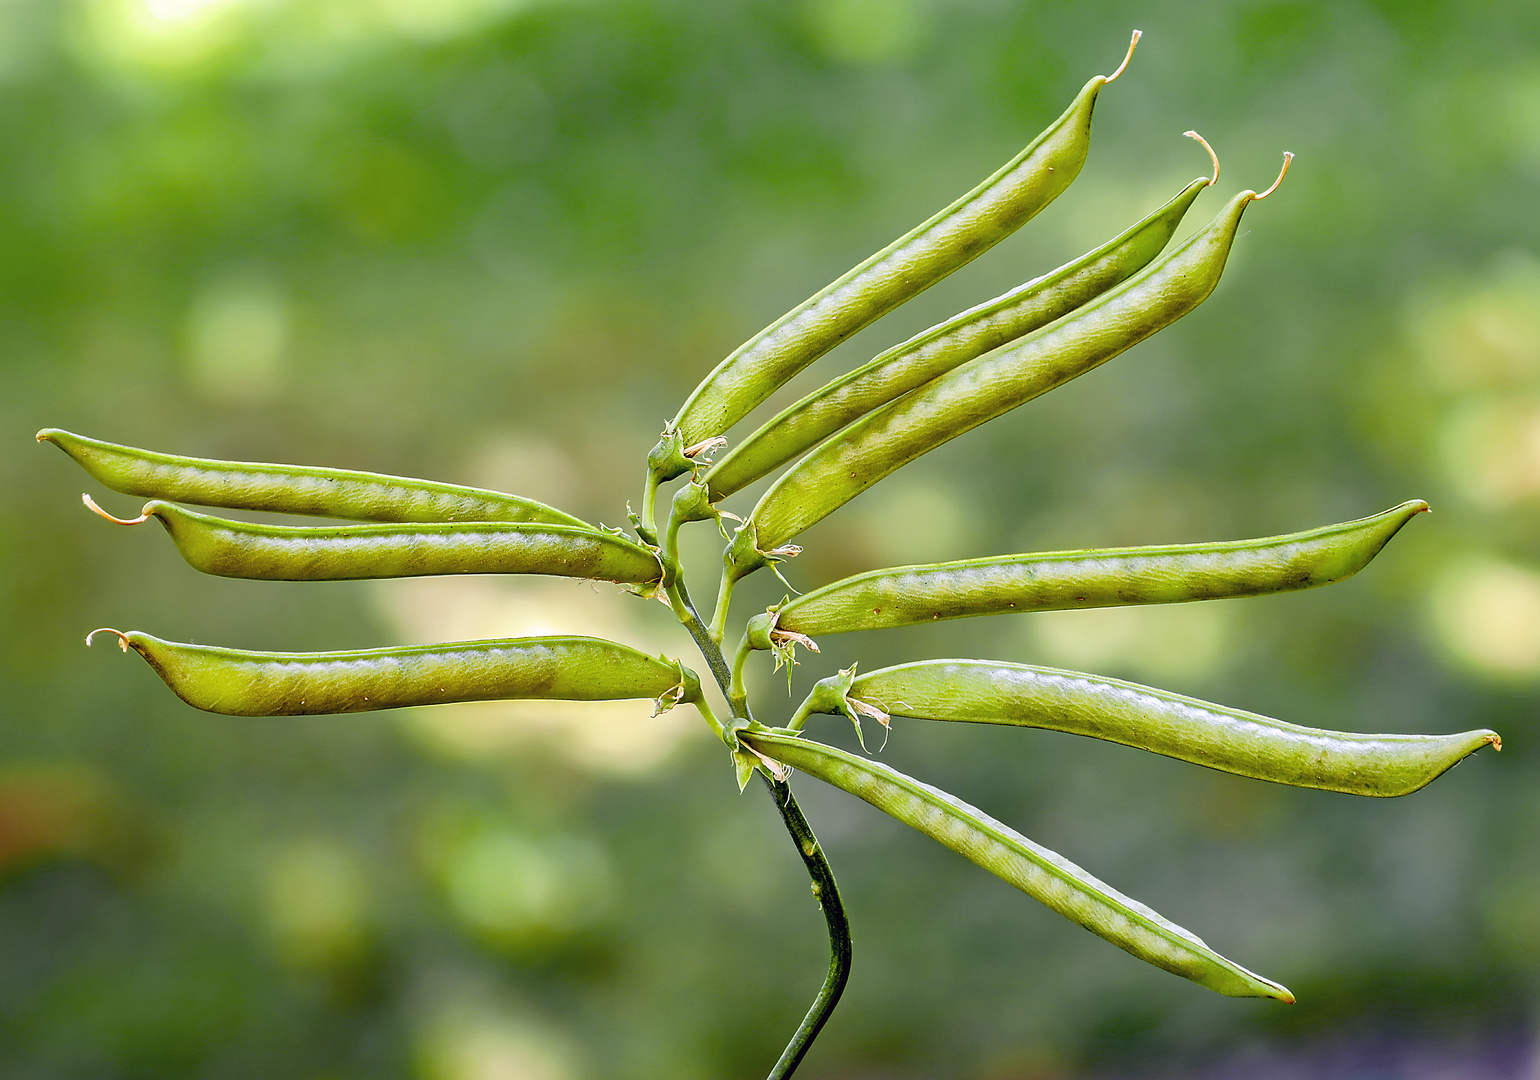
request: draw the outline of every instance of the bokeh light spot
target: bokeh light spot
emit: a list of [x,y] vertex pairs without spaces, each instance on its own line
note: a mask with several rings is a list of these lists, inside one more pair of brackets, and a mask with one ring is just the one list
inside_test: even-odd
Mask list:
[[425,1025],[418,1039],[419,1075],[425,1080],[566,1080],[575,1075],[571,1054],[558,1037],[514,1012],[485,1005],[460,1005],[442,1010]]
[[1438,641],[1452,658],[1471,670],[1498,678],[1532,677],[1540,673],[1540,574],[1529,568],[1490,558],[1471,558],[1448,568],[1435,579],[1432,591],[1432,610]]
[[354,956],[364,942],[368,892],[365,876],[351,850],[330,839],[314,837],[294,842],[273,860],[266,880],[264,911],[283,957],[290,962],[303,967],[328,967]]
[[928,5],[922,0],[815,0],[808,7],[808,21],[817,43],[832,58],[853,63],[874,63],[901,59],[911,54],[923,40],[928,23]]
[[282,387],[284,355],[289,335],[288,305],[278,284],[260,272],[236,271],[217,277],[196,295],[187,314],[186,337],[192,377],[196,386],[212,400],[232,404],[259,402],[270,398]]
[[1076,668],[1120,670],[1151,678],[1189,678],[1209,675],[1220,669],[1228,657],[1233,617],[1231,607],[1217,601],[1184,604],[1120,607],[1035,613],[1028,617],[1029,650],[1054,663]]

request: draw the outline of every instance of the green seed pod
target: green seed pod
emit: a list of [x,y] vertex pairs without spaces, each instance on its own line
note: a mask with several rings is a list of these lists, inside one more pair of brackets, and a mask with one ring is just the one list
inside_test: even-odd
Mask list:
[[912,625],[953,618],[1033,611],[1232,598],[1311,588],[1338,582],[1360,571],[1414,515],[1429,509],[1426,501],[1412,500],[1372,517],[1287,535],[1241,541],[1012,555],[877,570],[838,581],[781,604],[775,613],[775,628],[811,636]]
[[57,429],[44,429],[35,436],[41,442],[53,442],[107,488],[130,495],[227,508],[387,522],[532,521],[587,527],[587,522],[532,500],[493,491],[401,477],[328,468],[227,461],[176,456],[94,440]]
[[1164,249],[1190,205],[1213,180],[1201,177],[1148,217],[1106,244],[1055,270],[920,333],[785,409],[709,469],[705,478],[715,501],[726,497],[786,463],[848,423],[965,362],[1043,326],[1068,313],[1142,269]]
[[1124,283],[1104,293],[1073,312],[1019,340],[963,364],[897,400],[870,413],[820,444],[769,489],[751,514],[756,544],[762,552],[777,548],[899,468],[952,439],[1104,363],[1193,309],[1216,287],[1243,212],[1250,203],[1271,194],[1272,188],[1261,195],[1249,190],[1235,196],[1212,222],[1183,244]]
[[658,582],[662,576],[661,563],[652,551],[620,535],[583,527],[538,523],[469,522],[465,523],[400,523],[311,527],[258,524],[203,515],[160,501],[149,501],[138,519],[117,519],[103,513],[86,497],[87,505],[110,520],[130,526],[154,518],[160,521],[186,561],[202,573],[234,578],[294,581],[368,579],[451,574],[544,574],[639,584]]
[[1120,680],[1024,664],[976,660],[930,660],[881,669],[839,684],[835,675],[811,695],[805,711],[890,716],[1022,726],[1067,732],[1119,743],[1226,772],[1275,783],[1375,797],[1395,797],[1417,791],[1475,751],[1489,745],[1501,749],[1501,739],[1489,729],[1444,735],[1346,733],[1306,727]]
[[1092,77],[1062,116],[1017,156],[972,191],[842,276],[755,335],[719,364],[695,390],[667,429],[688,445],[724,433],[793,376],[848,337],[986,251],[1016,230],[1069,186],[1086,160],[1093,108],[1101,89],[1123,72],[1121,65],[1113,75]]
[[317,653],[259,652],[167,642],[137,631],[127,633],[106,629],[117,636],[125,653],[130,647],[144,657],[178,697],[198,709],[227,715],[258,716],[332,714],[461,701],[533,698],[579,700],[654,698],[660,709],[701,698],[698,678],[678,661],[654,657],[614,642],[590,637],[540,637]]
[[1250,972],[1210,949],[1201,939],[1102,882],[1079,867],[956,797],[880,764],[809,740],[749,729],[738,733],[740,741],[775,761],[803,771],[856,796],[964,856],[1065,917],[1145,961],[1225,995],[1241,997],[1269,997],[1292,1004],[1294,997],[1286,988]]

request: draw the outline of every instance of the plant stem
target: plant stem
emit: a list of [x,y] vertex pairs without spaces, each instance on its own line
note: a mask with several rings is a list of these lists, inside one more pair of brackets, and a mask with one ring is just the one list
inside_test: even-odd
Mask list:
[[752,651],[746,634],[736,653],[731,672],[730,686],[727,695],[731,708],[747,707],[744,680],[744,667],[747,659]]
[[[671,603],[680,621],[691,635],[711,670],[713,677],[725,696],[729,694],[733,676],[720,649],[711,637],[708,629],[692,605],[682,578],[677,578],[668,590]],[[746,702],[733,702],[729,699],[736,716],[741,703],[744,719],[754,719],[748,712]]]
[[[848,919],[833,874],[815,834],[794,799],[789,784],[760,774],[808,871],[814,895],[824,913],[830,938],[831,956],[828,974],[812,1005],[771,1072],[767,1080],[784,1080],[792,1075],[836,1007],[848,979],[851,963],[851,944]],[[741,692],[741,666],[748,650],[740,649],[738,678],[725,660],[718,640],[701,619],[690,600],[677,554],[677,532],[679,525],[670,514],[662,550],[665,590],[677,618],[692,636],[735,715],[752,720],[746,699]],[[720,605],[718,614],[725,613],[725,605]]]
[[658,474],[649,468],[645,484],[640,519],[641,527],[645,532],[644,539],[656,544],[655,503],[659,482]]
[[828,974],[809,1011],[766,1080],[782,1080],[791,1076],[822,1029],[838,1002],[847,982],[851,966],[852,948],[848,921],[831,868],[816,837],[794,798],[788,783],[773,781],[761,774],[812,879],[812,891],[824,913],[830,938],[831,958]]
[[713,640],[720,645],[725,633],[725,627],[735,580],[725,569],[720,581],[719,590],[710,630]]

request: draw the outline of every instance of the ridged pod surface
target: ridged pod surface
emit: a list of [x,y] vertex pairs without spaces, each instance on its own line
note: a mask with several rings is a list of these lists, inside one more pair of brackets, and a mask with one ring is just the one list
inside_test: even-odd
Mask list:
[[44,429],[37,434],[38,441],[54,443],[102,484],[123,494],[208,506],[383,522],[536,521],[592,528],[583,520],[529,499],[488,490],[387,475],[319,467],[231,461],[179,456],[99,441],[56,429]]
[[1144,961],[1223,994],[1240,997],[1268,997],[1292,1003],[1295,997],[1284,987],[1251,972],[1215,952],[1196,936],[1095,878],[1075,864],[953,796],[886,766],[807,739],[746,730],[738,738],[761,754],[845,790],[973,861],[1053,910]]
[[809,636],[902,626],[963,617],[1046,610],[1234,598],[1310,588],[1338,582],[1360,571],[1413,516],[1428,509],[1428,503],[1415,499],[1371,517],[1287,535],[1241,541],[1012,555],[878,570],[843,579],[790,600],[775,611],[775,627]]
[[[1365,796],[1394,797],[1417,791],[1472,753],[1490,744],[1501,749],[1499,736],[1487,729],[1445,735],[1363,734],[1306,727],[1137,684],[1084,673],[999,661],[942,659],[900,665],[857,676],[842,692],[848,698],[894,717],[1009,725],[1056,730],[1110,741],[1254,779]],[[809,711],[844,711],[833,694],[816,692],[817,700]]]
[[[1247,190],[1235,196],[1205,228],[1132,278],[1045,327],[964,364],[867,415],[820,444],[779,479],[759,501],[741,534],[762,554],[779,547],[880,480],[929,451],[1106,362],[1192,310],[1212,292],[1218,282],[1244,210],[1258,193]],[[746,551],[734,559],[748,567],[758,562]]]
[[716,463],[705,475],[713,500],[724,498],[781,466],[848,423],[961,364],[1061,317],[1143,268],[1165,248],[1190,205],[1212,181],[1201,177],[1156,211],[1114,239],[1070,263],[922,332],[787,408]]
[[138,651],[181,699],[198,709],[227,715],[258,716],[333,714],[462,701],[533,698],[579,700],[653,698],[665,706],[700,698],[697,677],[679,662],[651,656],[615,642],[589,637],[539,637],[316,653],[261,652],[168,642],[138,631],[117,634],[124,648]]
[[622,536],[585,527],[538,523],[467,522],[457,523],[401,523],[320,527],[268,525],[222,519],[153,500],[144,507],[144,514],[160,520],[186,562],[204,573],[235,578],[297,581],[363,579],[456,574],[545,574],[637,584],[660,581],[662,568],[654,552]]
[[1087,156],[1092,115],[1099,92],[1117,74],[1091,78],[1064,113],[1017,156],[967,194],[851,270],[753,336],[718,365],[694,391],[668,427],[685,445],[723,434],[795,374],[853,334],[983,253],[1016,230],[1067,188],[1079,172]]

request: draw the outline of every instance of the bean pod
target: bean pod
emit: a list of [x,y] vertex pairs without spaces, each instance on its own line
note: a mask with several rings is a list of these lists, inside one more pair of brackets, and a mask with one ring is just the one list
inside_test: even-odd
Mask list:
[[1250,203],[1271,193],[1247,191],[1235,196],[1208,225],[1176,249],[1123,283],[1043,328],[962,365],[865,416],[822,443],[785,474],[763,496],[734,541],[733,562],[739,575],[764,564],[764,554],[782,545],[897,469],[952,439],[1104,363],[1194,309],[1217,285],[1243,213]]
[[140,653],[180,699],[201,710],[229,715],[258,716],[333,714],[452,702],[525,698],[583,700],[654,698],[660,708],[700,700],[699,679],[679,662],[651,656],[615,642],[589,637],[540,637],[317,653],[259,652],[168,642],[143,633],[106,630],[118,636],[122,648]]
[[1090,875],[1083,869],[955,797],[886,766],[809,740],[749,729],[737,733],[742,742],[775,761],[803,771],[856,796],[964,856],[1060,914],[1145,961],[1225,995],[1241,997],[1269,997],[1292,1004],[1294,997],[1287,989],[1240,966],[1213,951],[1201,939]]
[[295,581],[366,579],[455,574],[545,574],[637,584],[659,582],[662,567],[653,551],[619,535],[583,527],[538,523],[469,522],[465,523],[401,523],[316,527],[271,525],[229,520],[189,511],[165,502],[150,501],[138,522],[152,517],[159,520],[188,564],[205,573],[234,578]]
[[36,434],[39,442],[53,442],[107,488],[129,495],[218,507],[385,522],[530,521],[588,527],[582,520],[532,500],[493,491],[381,474],[317,467],[230,461],[178,456],[98,441],[57,429],[45,429]]
[[810,636],[903,626],[955,618],[1018,612],[1233,598],[1310,588],[1341,581],[1362,569],[1413,516],[1428,509],[1428,503],[1415,499],[1371,517],[1287,535],[1242,541],[1012,555],[878,570],[843,579],[788,601],[773,613],[776,628]]
[[1501,749],[1501,738],[1488,729],[1446,735],[1364,734],[1310,728],[1116,679],[1031,665],[992,661],[947,659],[923,661],[878,670],[850,679],[848,672],[823,680],[810,696],[805,712],[842,712],[851,717],[877,715],[1022,726],[1066,732],[1118,743],[1230,773],[1281,784],[1366,796],[1393,797],[1416,792],[1472,753],[1488,745]]
[[[1092,113],[1100,90],[1123,71],[1121,66],[1113,75],[1092,77],[1063,114],[1018,155],[972,191],[856,267],[755,335],[720,363],[695,390],[669,426],[664,442],[672,435],[687,445],[724,433],[799,371],[860,329],[906,301],[1010,235],[1070,185],[1084,163],[1088,149]],[[685,470],[676,461],[673,476]]]
[[1212,181],[1201,177],[1156,211],[1114,239],[1074,261],[918,334],[782,411],[705,473],[714,500],[724,498],[776,469],[848,423],[961,364],[1059,318],[1142,269],[1164,249],[1191,204]]

